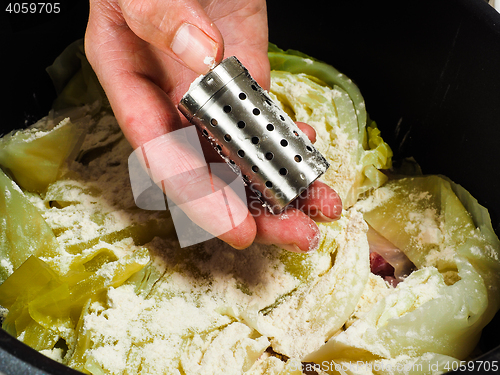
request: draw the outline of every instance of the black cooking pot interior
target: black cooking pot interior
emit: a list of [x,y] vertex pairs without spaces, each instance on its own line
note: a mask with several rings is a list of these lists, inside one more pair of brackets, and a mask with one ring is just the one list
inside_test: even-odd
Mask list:
[[[351,1],[278,2],[270,0],[268,4],[270,40],[283,49],[296,49],[332,64],[355,81],[365,97],[368,113],[377,123],[385,140],[392,146],[396,159],[411,156],[417,160],[426,174],[443,174],[462,185],[490,211],[496,233],[500,233],[500,113],[500,15],[483,0],[428,0],[395,2]],[[3,98],[0,102],[1,134],[30,124],[47,113],[55,94],[44,70],[65,47],[76,39],[83,37],[88,13],[88,1],[62,2],[60,14],[31,15],[0,12]],[[0,330],[0,372],[7,374],[78,374],[43,356]],[[499,314],[484,330],[479,346],[482,354],[477,361],[500,361]]]

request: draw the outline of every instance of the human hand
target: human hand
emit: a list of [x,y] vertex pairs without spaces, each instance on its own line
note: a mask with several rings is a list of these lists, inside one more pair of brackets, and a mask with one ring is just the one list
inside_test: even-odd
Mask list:
[[[247,67],[254,78],[265,90],[270,88],[268,48],[266,5],[264,0],[91,0],[90,14],[85,41],[86,54],[108,97],[118,122],[128,140],[134,148],[142,147],[147,152],[150,170],[163,182],[162,175],[174,173],[188,177],[171,186],[163,185],[165,194],[181,205],[191,220],[210,233],[217,233],[222,221],[214,213],[220,203],[213,194],[192,202],[202,176],[191,172],[207,165],[202,156],[155,140],[166,134],[190,124],[179,115],[176,105],[197,76],[206,73],[226,56],[235,55]],[[240,223],[218,237],[236,248],[245,248],[255,241],[267,244],[275,244],[292,251],[300,252],[313,250],[318,246],[319,230],[314,221],[328,221],[337,219],[341,213],[341,203],[337,194],[323,183],[316,182],[307,190],[307,195],[296,200],[297,208],[290,208],[282,215],[266,215],[262,208],[242,202],[236,194],[226,194],[226,200],[233,216],[243,218]],[[305,124],[298,125],[311,138],[315,137],[314,129]],[[222,183],[214,178],[209,181],[215,185]]]

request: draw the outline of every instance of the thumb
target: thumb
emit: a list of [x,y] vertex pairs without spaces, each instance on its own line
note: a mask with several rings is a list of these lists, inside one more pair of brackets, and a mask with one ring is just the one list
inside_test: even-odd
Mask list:
[[205,12],[197,0],[171,0],[167,1],[157,0],[118,0],[125,20],[129,28],[139,37],[170,56],[198,74],[205,74],[222,60],[224,47],[222,35]]

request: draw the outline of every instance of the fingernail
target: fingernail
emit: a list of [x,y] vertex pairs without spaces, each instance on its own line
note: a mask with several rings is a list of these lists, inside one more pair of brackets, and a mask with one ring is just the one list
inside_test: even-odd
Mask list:
[[312,208],[309,210],[308,215],[316,222],[321,222],[326,223],[331,222],[337,220],[341,217],[342,212],[341,208],[339,211],[337,208],[331,209],[330,207],[326,207],[326,214],[323,210],[316,208],[317,209],[312,209]]
[[307,253],[315,250],[316,249],[311,249],[303,250],[299,248],[296,244],[277,244],[276,246],[288,251],[298,253]]
[[314,221],[318,222],[322,222],[325,223],[334,221],[337,218],[332,218],[327,216],[321,211],[317,211],[314,215],[313,217]]
[[334,205],[326,205],[317,211],[315,219],[316,221],[329,222],[337,220],[342,216],[342,206],[341,204],[338,204]]
[[231,247],[237,250],[242,250],[247,248],[247,246],[239,246],[229,243],[228,243]]
[[192,24],[184,23],[179,28],[174,37],[171,47],[172,51],[184,62],[184,64],[194,71],[199,74],[204,74],[206,73],[215,66],[217,50],[217,43],[200,29]]

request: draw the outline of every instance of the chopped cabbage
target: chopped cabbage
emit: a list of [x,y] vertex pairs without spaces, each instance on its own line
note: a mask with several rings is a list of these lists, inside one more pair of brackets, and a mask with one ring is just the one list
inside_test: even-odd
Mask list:
[[40,193],[44,193],[48,185],[56,180],[61,166],[68,158],[78,141],[82,132],[76,126],[66,119],[54,128],[46,131],[40,129],[37,124],[27,131],[19,132],[13,132],[1,138],[0,139],[0,165],[8,170],[19,185],[25,190]]
[[[75,342],[75,330],[83,309],[88,302],[101,299],[104,292],[111,287],[116,287],[122,284],[132,275],[143,268],[149,260],[148,249],[139,248],[133,252],[133,247],[129,245],[129,254],[119,258],[103,259],[99,256],[103,253],[98,251],[89,256],[81,258],[76,271],[61,275],[53,271],[45,262],[34,256],[29,257],[0,287],[0,304],[10,310],[3,324],[3,328],[12,335],[18,337],[22,335],[24,342],[38,350],[51,349],[59,339],[63,338],[68,346]],[[96,260],[100,263],[101,267],[95,267]],[[46,337],[50,339],[40,339]]]
[[19,187],[0,169],[0,217],[2,218],[0,222],[0,283],[5,281],[18,267],[32,255],[39,256],[56,256],[59,252],[59,245],[52,231],[40,213],[31,203]]

